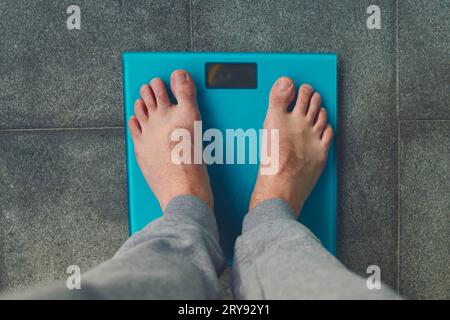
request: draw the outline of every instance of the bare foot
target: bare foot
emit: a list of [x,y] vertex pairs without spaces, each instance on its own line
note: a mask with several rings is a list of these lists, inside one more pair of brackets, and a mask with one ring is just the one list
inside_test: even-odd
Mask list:
[[159,202],[163,211],[171,199],[179,195],[194,195],[205,201],[213,209],[213,199],[207,171],[204,164],[176,164],[172,162],[171,155],[172,148],[171,133],[178,128],[184,128],[190,131],[193,138],[194,121],[201,120],[196,101],[196,89],[192,78],[184,70],[177,70],[171,74],[171,89],[178,102],[177,106],[171,103],[164,83],[158,78],[153,79],[149,85],[145,84],[140,89],[141,98],[136,101],[134,106],[135,116],[131,117],[128,123],[134,146],[135,155],[140,168],[146,180]]
[[305,84],[300,87],[297,101],[292,112],[288,112],[288,108],[295,95],[295,89],[291,79],[283,77],[276,82],[271,90],[268,109],[263,128],[270,129],[279,129],[279,169],[276,175],[259,175],[250,202],[250,209],[267,199],[280,198],[288,202],[293,209],[298,214],[317,181],[325,165],[333,134],[332,127],[328,124],[326,110],[320,107],[321,103],[321,97],[317,92],[313,92],[312,87]]

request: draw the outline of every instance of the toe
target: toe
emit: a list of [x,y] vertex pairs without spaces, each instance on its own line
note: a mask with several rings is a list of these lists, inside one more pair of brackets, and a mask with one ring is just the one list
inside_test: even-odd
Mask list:
[[146,106],[149,111],[156,109],[156,100],[153,91],[149,85],[147,84],[145,84],[141,87],[140,92],[141,97],[145,103]]
[[162,108],[160,109],[164,109],[171,105],[171,103],[165,86],[163,82],[160,78],[156,78],[151,81],[150,85],[154,93],[156,100],[157,105],[157,109]]
[[310,102],[311,96],[313,93],[313,89],[310,85],[306,84],[304,84],[299,88],[299,92],[296,104],[293,111],[301,113],[302,115],[306,115],[307,110]]
[[330,124],[328,124],[324,130],[322,136],[321,141],[324,146],[328,149],[332,141],[333,137],[333,132],[332,128]]
[[135,116],[131,116],[131,117],[129,120],[128,125],[131,135],[134,144],[135,142],[136,144],[137,139],[139,139],[142,133],[140,125],[136,117]]
[[186,71],[182,70],[177,70],[172,73],[171,78],[171,88],[174,95],[179,105],[187,105],[196,106],[196,90],[194,82],[191,77]]
[[320,108],[320,110],[318,114],[317,119],[314,125],[314,129],[321,135],[327,124],[327,113],[325,109],[324,108]]
[[141,126],[145,121],[149,120],[148,119],[148,112],[144,102],[142,99],[137,99],[134,105],[134,111],[137,119],[140,123]]
[[270,93],[269,100],[269,108],[281,110],[287,112],[288,107],[293,99],[295,92],[293,82],[290,78],[285,77],[281,77],[274,84]]
[[314,123],[315,119],[316,121],[317,114],[320,108],[321,104],[321,96],[316,92],[314,92],[311,98],[307,112],[306,117],[311,123]]

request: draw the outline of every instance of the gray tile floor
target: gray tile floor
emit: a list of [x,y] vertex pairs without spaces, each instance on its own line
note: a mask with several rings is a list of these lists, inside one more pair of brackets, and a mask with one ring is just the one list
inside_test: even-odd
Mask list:
[[[363,275],[370,264],[380,265],[384,282],[411,298],[450,298],[449,218],[450,214],[450,63],[450,0],[378,0],[382,16],[381,30],[370,30],[366,28],[367,8],[373,1],[329,0],[310,1],[232,0],[204,0],[78,1],[82,16],[81,30],[68,31],[66,27],[66,9],[72,1],[49,1],[0,0],[0,13],[0,123],[0,289],[19,289],[52,279],[66,278],[65,267],[77,263],[85,270],[110,257],[127,237],[127,211],[123,127],[122,89],[120,56],[123,50],[158,51],[276,51],[335,52],[339,55],[340,110],[339,147],[339,256],[349,268]],[[228,272],[221,280],[225,284],[229,278]]]

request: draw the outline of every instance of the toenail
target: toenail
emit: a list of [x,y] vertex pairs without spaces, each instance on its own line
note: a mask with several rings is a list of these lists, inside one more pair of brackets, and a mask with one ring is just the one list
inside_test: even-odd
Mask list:
[[175,75],[175,82],[178,84],[180,84],[184,83],[187,79],[187,74],[183,72],[177,72]]
[[150,85],[151,85],[156,82],[159,78],[154,78],[150,81]]
[[285,78],[281,78],[283,79],[280,79],[278,83],[281,90],[286,90],[290,88],[292,84],[291,81]]
[[304,84],[303,86],[304,90],[313,91],[312,85],[311,87],[309,84]]

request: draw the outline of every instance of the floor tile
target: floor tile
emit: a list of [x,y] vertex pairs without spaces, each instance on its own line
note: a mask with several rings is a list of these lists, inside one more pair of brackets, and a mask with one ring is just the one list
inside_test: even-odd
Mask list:
[[125,160],[123,130],[77,130],[18,132],[0,132],[0,192],[0,237],[0,289],[23,288],[52,279],[67,278],[66,269],[69,265],[79,265],[83,272],[111,257],[128,236]]
[[229,267],[224,270],[224,271],[219,278],[219,283],[222,294],[224,300],[233,300],[233,296],[231,288],[231,268]]
[[66,13],[67,8],[74,1],[36,1],[16,0],[0,2],[0,42],[3,46],[0,55],[0,128],[94,127],[105,126],[123,126],[123,115],[121,61],[122,51],[141,51],[190,50],[190,38],[189,2],[185,0],[95,1],[76,1],[81,10],[81,30],[67,30],[66,21],[70,14]]
[[400,219],[400,289],[403,294],[409,297],[423,299],[450,299],[450,197],[450,121],[409,121],[401,123],[401,138]]
[[450,1],[446,0],[427,1],[419,0],[398,0],[399,24],[398,43],[399,51],[398,59],[400,99],[400,115],[402,119],[445,119],[450,120],[450,36]]

